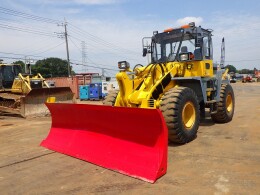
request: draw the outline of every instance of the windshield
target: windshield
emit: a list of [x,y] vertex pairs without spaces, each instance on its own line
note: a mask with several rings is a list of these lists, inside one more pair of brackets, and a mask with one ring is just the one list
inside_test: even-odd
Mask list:
[[195,39],[190,39],[188,40],[172,42],[164,43],[166,42],[159,43],[153,42],[152,45],[153,48],[151,49],[153,50],[152,55],[152,61],[155,62],[175,61],[179,60],[178,59],[178,54],[181,53],[193,53],[196,48],[195,45]]
[[146,56],[147,53],[151,54],[151,63],[163,63],[177,61],[190,61],[213,60],[213,52],[212,41],[211,37],[212,35],[210,30],[206,30],[200,27],[196,27],[192,28],[182,28],[161,32],[163,33],[159,33],[156,30],[151,38],[151,45],[146,44],[143,38],[143,56]]
[[0,69],[3,76],[3,80],[6,81],[13,81],[16,76],[18,76],[19,72],[20,74],[22,70],[20,65],[4,65],[3,64],[2,69]]
[[13,71],[15,76],[18,76],[19,73],[22,73],[22,67],[19,65],[14,65],[13,67]]
[[3,76],[3,80],[6,81],[13,81],[14,80],[14,76],[12,68],[12,66],[2,66],[3,68],[3,74],[2,72]]

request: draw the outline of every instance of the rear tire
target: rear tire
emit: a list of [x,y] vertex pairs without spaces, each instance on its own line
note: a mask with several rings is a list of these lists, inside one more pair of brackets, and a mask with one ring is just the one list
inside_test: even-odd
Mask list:
[[103,106],[104,105],[114,106],[117,96],[119,92],[119,90],[110,90],[108,93],[108,94],[105,98],[103,102]]
[[235,103],[234,93],[231,85],[227,84],[223,84],[221,87],[220,96],[220,100],[218,103],[217,112],[216,114],[212,114],[211,117],[214,122],[221,123],[226,123],[231,121],[233,117],[234,113]]
[[179,87],[177,88],[173,88],[166,92],[162,98],[160,106],[160,110],[161,110],[168,128],[168,137],[171,142],[180,143],[184,144],[193,140],[196,136],[199,125],[200,117],[199,106],[197,96],[193,90],[189,88],[185,87]]

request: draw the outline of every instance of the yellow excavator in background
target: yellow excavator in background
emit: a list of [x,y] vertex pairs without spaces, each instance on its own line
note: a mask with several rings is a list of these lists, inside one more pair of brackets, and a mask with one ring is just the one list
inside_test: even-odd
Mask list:
[[25,117],[32,115],[37,115],[44,114],[48,113],[48,109],[44,104],[48,99],[53,98],[58,102],[72,102],[73,98],[73,94],[70,88],[68,87],[51,88],[39,72],[36,76],[31,74],[30,65],[27,64],[25,70],[27,70],[27,73],[22,73],[22,69],[21,65],[17,64],[6,64],[0,63],[0,111],[5,112],[22,115],[20,116]]

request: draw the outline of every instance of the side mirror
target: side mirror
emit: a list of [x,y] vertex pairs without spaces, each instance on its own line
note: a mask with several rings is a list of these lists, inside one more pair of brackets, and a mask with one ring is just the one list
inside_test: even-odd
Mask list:
[[148,51],[147,48],[143,48],[143,57],[145,57],[146,56]]

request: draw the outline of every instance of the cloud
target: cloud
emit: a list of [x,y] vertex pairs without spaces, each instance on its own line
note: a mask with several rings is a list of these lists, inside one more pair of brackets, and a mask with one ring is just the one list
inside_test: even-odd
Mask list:
[[[86,41],[86,46],[87,58],[98,64],[106,64],[107,67],[114,68],[119,60],[128,60],[132,66],[137,63],[147,64],[147,59],[141,57],[142,47],[142,37],[151,36],[153,31],[157,30],[161,33],[165,28],[176,27],[193,22],[205,28],[213,29],[214,51],[214,61],[220,61],[220,49],[222,37],[225,37],[226,45],[226,64],[230,64],[235,65],[238,69],[255,67],[260,69],[260,60],[256,60],[258,55],[257,45],[260,45],[260,37],[258,33],[260,29],[260,16],[250,13],[240,13],[235,14],[221,11],[212,13],[206,16],[202,15],[196,16],[187,15],[187,17],[180,18],[173,15],[171,18],[162,18],[159,13],[151,14],[144,12],[142,16],[136,17],[125,13],[123,9],[119,6],[101,6],[104,5],[113,5],[119,3],[124,3],[128,0],[63,0],[61,6],[55,6],[55,4],[61,2],[61,0],[41,0],[47,4],[41,6],[37,6],[37,9],[17,8],[13,4],[13,9],[17,9],[31,14],[60,19],[65,15],[69,23],[68,28],[68,34],[70,35],[69,46],[71,59],[75,59],[81,61],[81,41]],[[0,29],[0,40],[6,52],[33,54],[38,53],[59,44],[62,40],[55,38],[46,37],[4,29]],[[20,26],[26,21],[25,27],[29,29],[45,31],[49,33],[65,31],[62,27],[57,27],[56,24],[45,24],[26,20],[22,18],[20,24],[16,24],[7,23],[7,25]],[[66,58],[65,46],[63,45],[44,53],[39,54],[45,56],[57,56],[62,58]],[[72,27],[71,24],[84,30],[84,32]],[[29,2],[34,0],[25,0]],[[125,48],[128,50],[124,50],[120,48]],[[102,40],[95,38],[100,37]],[[27,46],[27,49],[22,49]],[[35,0],[33,2],[40,2]],[[126,51],[129,50],[134,52]],[[107,43],[112,43],[113,45]]]
[[67,12],[65,13],[72,14],[77,14],[81,12],[83,10],[74,8],[70,8],[65,10]]
[[201,17],[185,17],[177,20],[177,25],[181,25],[179,26],[187,24],[191,22],[195,22],[195,23],[197,26],[202,24],[203,20],[203,18]]
[[73,0],[76,2],[74,3],[83,4],[96,5],[109,4],[113,4],[119,2],[116,0]]
[[[67,3],[73,3],[73,2],[77,4],[88,5],[102,5],[115,4],[119,2],[119,0],[66,0]],[[63,0],[63,4],[64,2],[64,0]],[[58,1],[60,0],[55,0]],[[50,0],[46,0],[48,1]]]
[[246,68],[253,69],[253,67],[260,68],[260,61],[258,57],[258,50],[254,48],[258,45],[260,45],[260,38],[258,34],[260,27],[260,17],[255,15],[241,13],[234,15],[227,13],[219,12],[214,14],[209,21],[204,22],[205,26],[213,29],[214,53],[214,59],[219,62],[220,58],[220,51],[221,41],[222,37],[225,37],[226,53],[226,64],[232,64],[238,69]]

